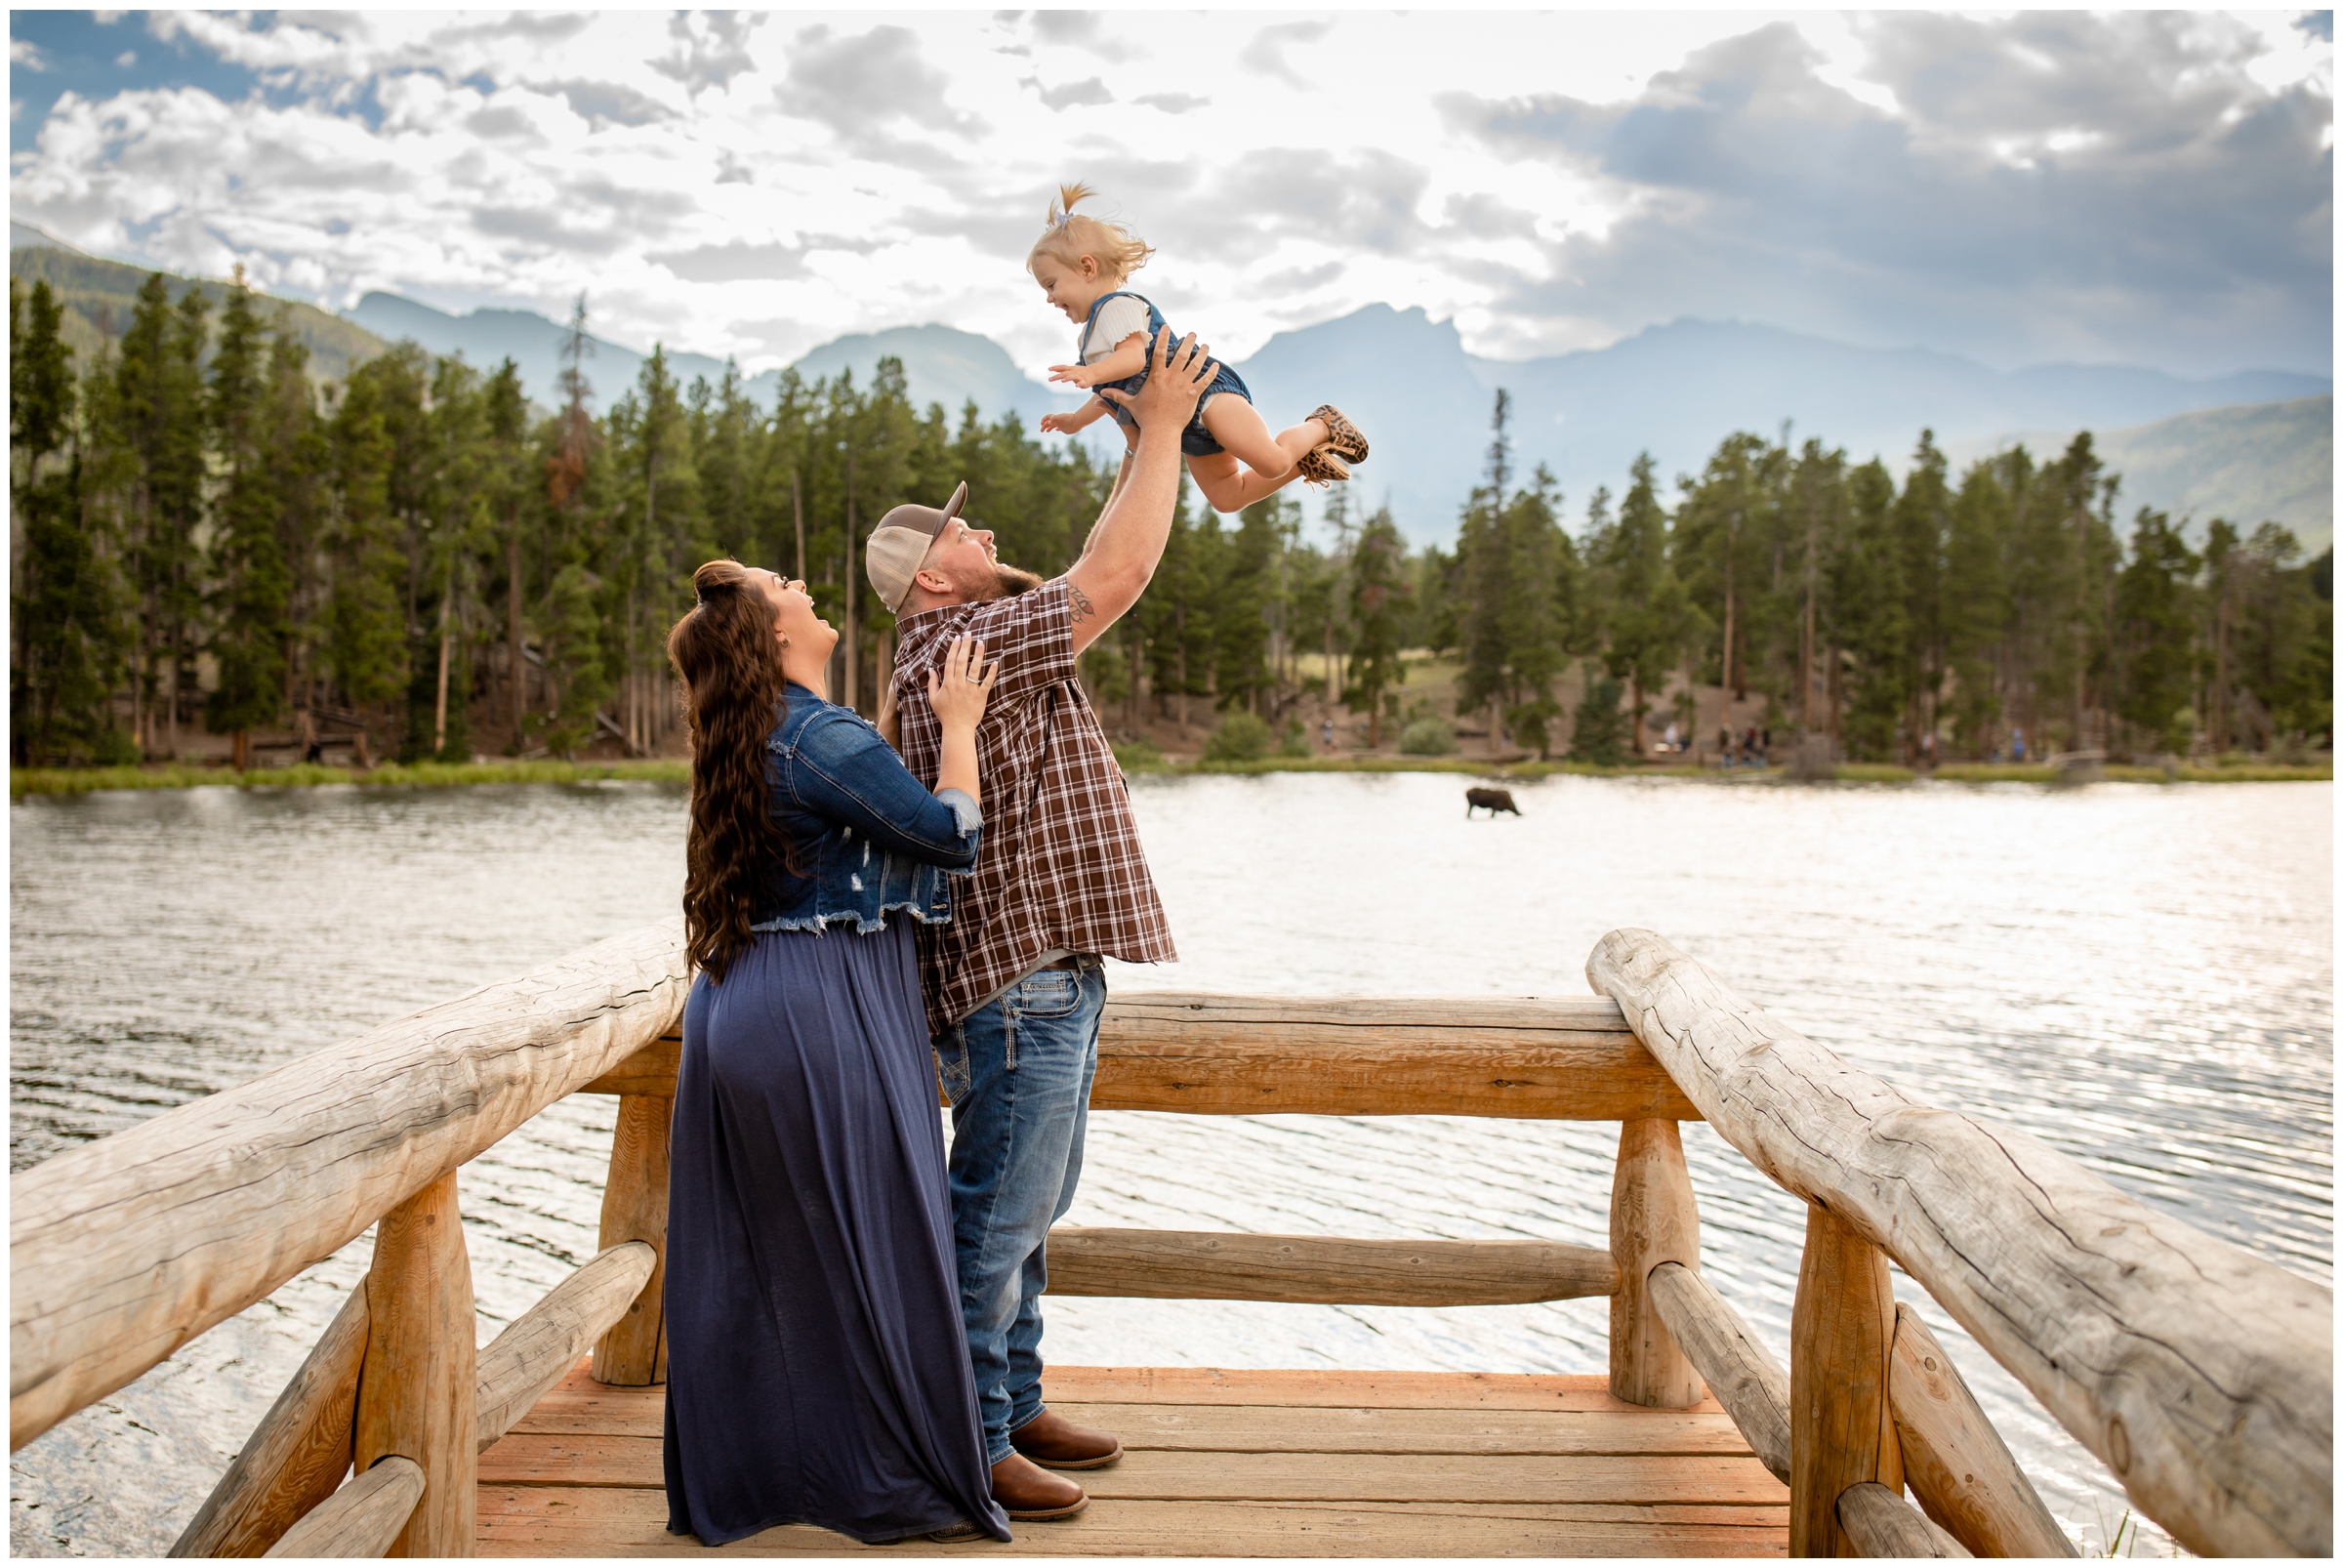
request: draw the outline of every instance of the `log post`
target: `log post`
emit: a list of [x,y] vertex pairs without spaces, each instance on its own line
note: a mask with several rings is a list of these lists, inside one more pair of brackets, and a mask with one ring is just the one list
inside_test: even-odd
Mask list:
[[295,1524],[335,1494],[350,1467],[356,1391],[371,1327],[364,1282],[350,1294],[315,1346],[247,1440],[203,1506],[169,1551],[172,1557],[249,1557],[265,1553]]
[[1791,1407],[1790,1556],[1858,1557],[1866,1552],[1844,1531],[1837,1509],[1842,1495],[1861,1482],[1876,1482],[1900,1497],[1903,1487],[1901,1458],[1889,1401],[1889,1365],[1895,1328],[1895,1306],[1885,1255],[1825,1208],[1811,1204],[1793,1308],[1790,1376]]
[[477,1446],[483,1452],[506,1434],[556,1383],[569,1374],[590,1345],[626,1312],[656,1264],[656,1253],[647,1243],[632,1242],[598,1255],[511,1324],[478,1355]]
[[1933,1558],[1968,1558],[1972,1555],[1961,1543],[1911,1506],[1902,1496],[1875,1482],[1860,1482],[1840,1497],[1836,1509],[1839,1522],[1862,1555],[1877,1558],[1924,1559]]
[[674,1098],[626,1093],[621,1097],[600,1217],[599,1249],[605,1251],[634,1240],[648,1243],[658,1256],[647,1280],[626,1311],[595,1343],[592,1377],[604,1384],[641,1387],[665,1382],[667,1355],[663,1312],[664,1263],[669,1182],[670,1127]]
[[1787,1486],[1791,1481],[1789,1385],[1788,1377],[1737,1311],[1701,1276],[1669,1261],[1653,1268],[1647,1280],[1655,1306],[1715,1398],[1723,1405],[1758,1460]]
[[1899,1304],[1889,1380],[1890,1401],[1908,1484],[1926,1514],[1974,1554],[1993,1557],[2072,1558],[2077,1551],[2020,1467],[1937,1340],[1909,1304]]
[[416,1511],[427,1485],[422,1468],[408,1459],[393,1454],[341,1489],[295,1525],[262,1556],[294,1559],[377,1558],[384,1556]]
[[1648,1276],[1659,1263],[1674,1262],[1697,1274],[1699,1263],[1699,1217],[1675,1121],[1655,1118],[1623,1120],[1610,1216],[1610,1248],[1619,1271],[1619,1286],[1610,1302],[1610,1388],[1615,1398],[1645,1406],[1679,1409],[1699,1402],[1706,1392],[1701,1378],[1665,1324],[1651,1295]]
[[476,1333],[469,1259],[461,1229],[456,1175],[452,1171],[384,1216],[377,1225],[375,1252],[366,1286],[371,1326],[357,1391],[353,1470],[365,1478],[386,1456],[401,1456],[422,1467],[424,1493],[387,1554],[410,1557],[470,1557],[474,1551],[476,1493]]

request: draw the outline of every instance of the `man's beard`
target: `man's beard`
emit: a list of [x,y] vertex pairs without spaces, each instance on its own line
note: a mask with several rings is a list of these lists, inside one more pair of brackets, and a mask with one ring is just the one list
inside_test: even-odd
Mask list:
[[1003,562],[995,561],[993,567],[996,580],[994,591],[986,596],[988,599],[1013,596],[1033,591],[1044,585],[1045,579],[1031,571]]

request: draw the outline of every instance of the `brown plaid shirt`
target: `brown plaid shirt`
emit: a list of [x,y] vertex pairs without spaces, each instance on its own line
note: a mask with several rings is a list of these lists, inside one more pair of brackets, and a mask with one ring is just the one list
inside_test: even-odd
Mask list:
[[940,763],[941,727],[926,698],[925,680],[958,637],[978,637],[1002,671],[976,736],[985,826],[972,879],[955,881],[953,918],[947,927],[919,926],[924,990],[931,1034],[940,1035],[1054,948],[1138,963],[1171,962],[1177,957],[1137,836],[1121,768],[1077,678],[1068,586],[1061,577],[1032,592],[978,603],[937,608],[900,619],[894,674],[903,757],[912,774],[932,788]]

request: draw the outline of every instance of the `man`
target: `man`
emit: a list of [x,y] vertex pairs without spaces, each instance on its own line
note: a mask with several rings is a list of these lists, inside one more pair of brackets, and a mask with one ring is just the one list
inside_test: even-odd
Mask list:
[[1191,336],[1174,350],[1157,341],[1147,381],[1135,395],[1098,390],[1135,415],[1141,433],[1077,563],[1049,583],[998,561],[991,533],[964,519],[965,482],[944,509],[899,506],[879,522],[865,550],[869,581],[897,619],[898,644],[891,687],[904,758],[915,776],[933,782],[941,735],[925,683],[954,640],[972,636],[1001,671],[977,742],[986,799],[985,840],[970,879],[957,886],[951,924],[919,929],[929,1031],[955,1117],[950,1172],[962,1303],[995,1495],[1012,1519],[1065,1518],[1088,1504],[1082,1487],[1053,1470],[1093,1468],[1121,1458],[1116,1438],[1074,1425],[1042,1403],[1040,1347],[1047,1230],[1069,1210],[1078,1183],[1104,988],[1101,957],[1150,964],[1176,958],[1109,743],[1077,680],[1076,658],[1137,601],[1163,554],[1179,490],[1181,432],[1216,369]]

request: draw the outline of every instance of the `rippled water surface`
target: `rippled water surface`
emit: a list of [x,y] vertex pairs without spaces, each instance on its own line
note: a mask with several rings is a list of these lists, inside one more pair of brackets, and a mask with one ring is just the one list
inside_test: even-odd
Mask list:
[[[2150,1204],[2326,1283],[2332,1264],[2332,786],[1821,788],[1565,778],[1516,788],[1523,817],[1465,821],[1453,776],[1294,775],[1138,781],[1133,794],[1183,962],[1111,976],[1121,989],[1490,996],[1583,994],[1584,957],[1607,928],[1655,928],[1791,1023],[1922,1099],[2018,1124]],[[161,792],[30,800],[11,806],[11,1160],[18,1170],[411,1010],[673,911],[679,891],[683,796],[656,785],[413,791]],[[1615,1127],[1460,1119],[1192,1118],[1101,1113],[1075,1222],[1378,1236],[1538,1237],[1603,1243]],[[156,1553],[167,1547],[366,1265],[365,1237],[12,1458],[11,1548],[20,1553]],[[1080,1362],[1600,1372],[1606,1363],[1604,1302],[1432,1310],[1065,1300],[1051,1301],[1048,1354]],[[484,1340],[592,1253],[614,1101],[578,1095],[467,1167],[461,1183]],[[1785,1357],[1803,1213],[1704,1127],[1686,1130],[1709,1276]],[[1902,1275],[1898,1295],[1919,1301],[2054,1509],[2096,1546],[2124,1509],[2113,1480]]]

